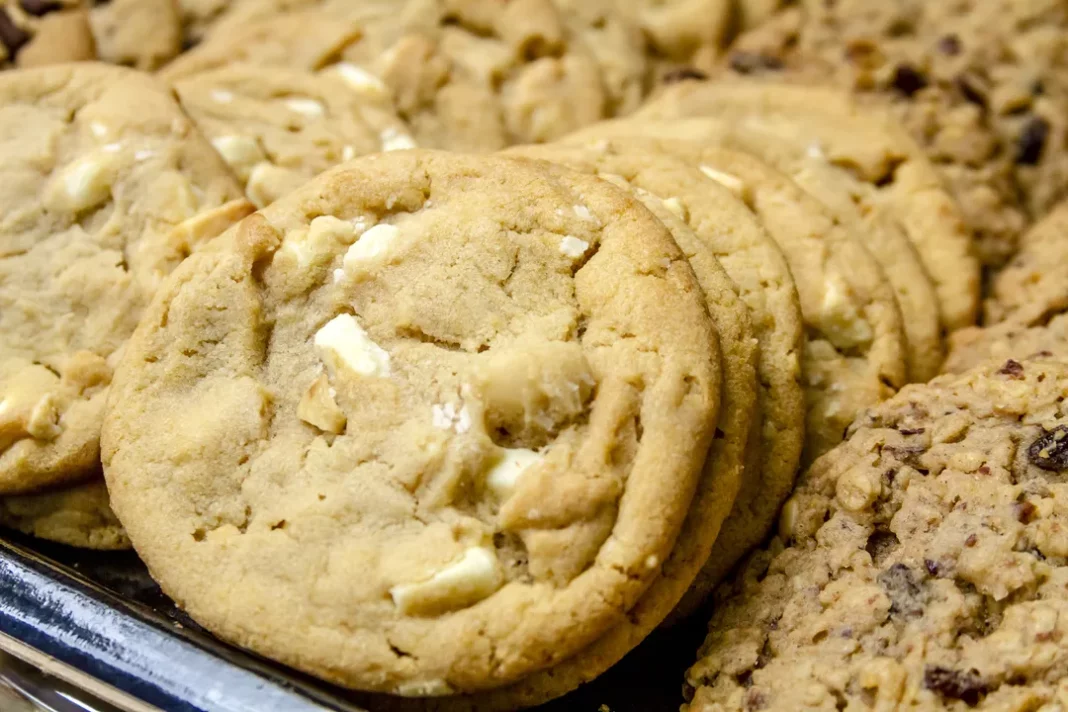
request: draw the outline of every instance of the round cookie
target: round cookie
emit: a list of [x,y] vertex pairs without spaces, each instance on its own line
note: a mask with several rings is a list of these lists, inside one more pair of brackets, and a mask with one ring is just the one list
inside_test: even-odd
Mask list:
[[385,86],[351,65],[338,65],[332,73],[315,73],[238,64],[181,79],[173,84],[180,103],[242,181],[248,198],[261,208],[336,164],[370,153],[415,147],[404,125],[394,113]]
[[[741,299],[750,313],[758,348],[757,431],[749,438],[741,490],[704,566],[671,617],[674,621],[694,611],[738,560],[765,537],[792,486],[804,441],[805,425],[804,394],[801,383],[802,321],[799,299],[785,257],[748,208],[728,190],[684,162],[657,151],[654,146],[602,141],[593,146],[521,147],[515,150],[526,155],[552,159],[583,171],[618,177],[661,198],[689,224],[701,246],[718,260],[737,287]],[[728,333],[737,333],[737,328],[720,331],[724,361],[745,360],[744,344],[732,344]],[[680,241],[686,254],[699,252]]]
[[961,373],[983,363],[994,360],[1004,362],[1010,359],[1020,360],[1040,353],[1068,357],[1068,314],[1059,314],[1044,322],[1029,324],[1012,321],[1004,322],[983,328],[974,327],[957,332],[951,337],[949,354],[944,369],[945,373]]
[[991,279],[990,292],[985,303],[986,324],[994,324],[1004,322],[1026,323],[1030,324],[1048,318],[1049,314],[1068,310],[1068,201],[1055,209],[1043,220],[1035,224],[1021,239],[1020,250],[1006,266]]
[[80,548],[104,550],[130,549],[130,541],[110,507],[108,495],[102,479],[95,479],[72,487],[54,491],[0,498],[0,526],[15,529],[32,536]]
[[781,539],[755,557],[735,583],[724,589],[698,661],[688,672],[690,712],[707,710],[886,709],[945,710],[1054,708],[1064,695],[1065,623],[1068,618],[1068,573],[1064,547],[1065,491],[1068,367],[1063,360],[1040,359],[993,365],[909,388],[859,419],[845,444],[815,463],[782,513]]
[[[908,344],[908,375],[910,381],[925,382],[939,373],[943,359],[942,329],[937,294],[920,258],[897,219],[890,211],[880,208],[869,185],[859,180],[851,173],[830,163],[822,151],[813,150],[811,146],[794,146],[772,133],[761,133],[741,142],[745,149],[784,172],[832,212],[835,219],[862,241],[879,263],[892,287],[901,310]],[[740,127],[702,118],[651,121],[621,120],[605,122],[578,134],[591,140],[600,137],[641,137],[665,140],[682,139],[728,146],[738,142],[731,140]]]
[[100,3],[95,2],[89,13],[89,19],[98,58],[106,62],[134,67],[146,71],[153,71],[178,55],[182,48],[182,33],[179,11],[175,0],[110,0]]
[[16,67],[23,68],[94,59],[96,55],[84,2],[80,0],[3,0],[0,4],[0,70]]
[[333,169],[246,220],[180,266],[160,290],[119,367],[104,435],[103,461],[112,503],[139,554],[167,593],[205,627],[239,645],[342,685],[418,697],[494,688],[566,659],[615,626],[661,572],[690,506],[717,417],[719,362],[714,330],[693,272],[664,226],[633,198],[594,177],[541,170],[535,164],[503,157],[404,151],[366,156]]
[[130,70],[92,63],[0,73],[0,181],[5,186],[0,204],[0,494],[15,494],[88,477],[99,469],[99,431],[111,370],[160,280],[192,250],[251,211],[237,181],[179,107],[168,90],[149,77]]
[[972,239],[961,218],[957,207],[943,188],[940,177],[917,145],[882,111],[861,105],[843,93],[834,90],[745,81],[708,83],[687,81],[668,87],[661,96],[637,114],[637,118],[678,118],[704,116],[715,118],[732,127],[731,138],[758,142],[761,133],[788,139],[790,144],[810,146],[822,153],[831,164],[847,169],[871,188],[864,197],[864,207],[880,207],[896,215],[935,284],[945,327],[950,331],[974,324],[979,298],[979,267],[973,253]]
[[833,219],[829,211],[788,177],[748,154],[689,142],[629,138],[616,141],[635,150],[662,151],[696,165],[705,176],[730,189],[754,213],[783,252],[797,287],[804,324],[807,331],[801,366],[808,411],[803,461],[808,463],[840,442],[844,432],[858,412],[889,397],[906,382],[905,345],[901,314],[885,276],[866,249]]

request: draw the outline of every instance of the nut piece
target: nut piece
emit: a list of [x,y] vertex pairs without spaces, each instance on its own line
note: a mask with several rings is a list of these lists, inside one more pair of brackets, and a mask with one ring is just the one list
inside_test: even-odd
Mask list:
[[0,397],[0,453],[20,440],[29,437],[39,440],[51,440],[58,436],[62,429],[59,423],[61,414],[57,405],[55,392],[61,385],[58,377],[44,366],[32,365],[17,372],[17,377],[5,383],[3,393]]
[[325,375],[320,375],[309,387],[303,396],[298,406],[298,417],[305,422],[325,432],[340,434],[344,432],[347,421],[347,416],[337,405],[335,399],[335,392]]
[[505,500],[513,493],[519,479],[527,469],[544,459],[542,455],[535,451],[527,449],[512,449],[502,448],[498,454],[498,458],[486,475],[486,487],[500,500]]
[[384,99],[390,96],[389,91],[383,82],[365,69],[355,64],[347,62],[342,62],[333,66],[331,71],[344,81],[349,87],[364,95],[380,99]]
[[423,582],[397,585],[390,589],[390,594],[396,607],[404,615],[429,615],[468,606],[491,595],[503,584],[503,573],[495,552],[483,547],[473,547],[466,550],[460,559],[437,572],[429,579]]
[[376,377],[388,377],[391,373],[389,354],[370,339],[351,314],[341,314],[329,322],[316,333],[314,342],[322,360],[329,370],[332,379],[338,379],[342,373],[348,371],[361,376]]

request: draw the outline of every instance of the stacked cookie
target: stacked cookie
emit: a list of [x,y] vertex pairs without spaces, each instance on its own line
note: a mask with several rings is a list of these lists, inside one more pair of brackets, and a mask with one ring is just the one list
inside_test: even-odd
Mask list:
[[[136,549],[166,593],[220,638],[370,696],[371,709],[503,710],[540,704],[599,676],[662,625],[690,625],[721,583],[709,637],[688,680],[693,709],[788,709],[848,704],[947,706],[1053,699],[1061,659],[1044,648],[1024,666],[1015,651],[1057,637],[1058,495],[1067,303],[1063,227],[1056,133],[1058,10],[1005,5],[1016,29],[985,29],[996,0],[905,12],[905,3],[791,3],[407,0],[237,0],[226,2],[119,0],[85,9],[23,0],[0,13],[6,65],[0,84],[0,380],[0,525],[79,547]],[[30,69],[59,17],[93,36],[72,60],[96,56],[137,70],[88,62]],[[1023,37],[1044,59],[1040,70],[1008,52]],[[982,295],[980,269],[1005,265]],[[728,27],[743,34],[721,54]],[[1043,90],[1017,91],[1034,74]]]

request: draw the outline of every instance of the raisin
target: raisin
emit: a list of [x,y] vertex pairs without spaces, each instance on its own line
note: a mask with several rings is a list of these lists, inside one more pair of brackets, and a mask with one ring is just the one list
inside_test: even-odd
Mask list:
[[1050,123],[1042,117],[1032,117],[1024,126],[1018,139],[1016,159],[1016,163],[1020,165],[1037,165],[1043,156],[1050,131]]
[[928,81],[925,75],[914,67],[908,64],[901,64],[895,70],[891,82],[891,86],[909,98],[928,86]]
[[939,41],[938,46],[939,51],[948,56],[955,56],[959,55],[962,49],[962,45],[958,36],[954,34],[943,36]]
[[1000,375],[1004,375],[1016,380],[1023,380],[1024,369],[1021,363],[1010,358],[997,372]]
[[924,678],[924,686],[928,689],[935,691],[945,698],[962,701],[971,706],[975,706],[988,691],[988,687],[975,669],[964,671],[958,671],[935,665],[929,665],[925,667]]
[[686,67],[673,70],[666,73],[662,78],[663,84],[672,84],[688,80],[692,80],[703,81],[708,79],[708,75],[701,71],[693,68]]
[[1044,470],[1056,472],[1068,469],[1068,426],[1060,426],[1051,431],[1046,431],[1029,446],[1028,453],[1029,459],[1036,466]]
[[906,619],[919,617],[923,612],[926,599],[926,592],[916,574],[906,565],[897,562],[877,577],[878,583],[883,587],[890,599],[891,603],[890,613],[893,617]]
[[62,3],[55,0],[20,0],[19,3],[22,8],[27,14],[35,16],[42,16],[62,8]]
[[733,71],[745,75],[757,73],[763,71],[775,71],[783,69],[783,63],[779,58],[759,53],[736,51],[730,56],[730,66]]
[[0,7],[0,43],[6,48],[8,56],[13,60],[17,55],[20,49],[31,40],[30,35],[15,24],[4,9]]

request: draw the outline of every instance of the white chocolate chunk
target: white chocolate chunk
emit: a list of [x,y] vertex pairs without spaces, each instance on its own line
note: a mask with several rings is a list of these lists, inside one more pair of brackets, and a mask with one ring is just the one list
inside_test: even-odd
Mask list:
[[380,135],[380,140],[383,151],[390,151],[411,149],[416,148],[416,144],[412,138],[406,134],[394,128],[390,127],[382,131]]
[[486,476],[486,485],[499,500],[505,500],[513,493],[520,478],[527,469],[542,460],[543,456],[537,452],[527,449],[508,449],[502,448],[499,457]]
[[107,136],[109,132],[107,126],[100,122],[90,122],[90,129],[94,136],[98,138],[103,138]]
[[111,189],[115,174],[115,158],[111,155],[87,155],[73,162],[61,173],[58,189],[53,189],[52,198],[58,202],[77,211],[85,210],[99,205],[111,197]]
[[374,226],[364,232],[356,242],[349,247],[343,260],[343,265],[346,270],[352,270],[357,269],[371,262],[388,255],[393,244],[400,234],[400,229],[393,225],[383,223]]
[[148,149],[143,149],[135,151],[134,156],[135,160],[141,162],[150,159],[156,155],[155,151]]
[[452,403],[432,405],[432,422],[435,427],[442,430],[455,430],[459,435],[468,432],[471,427],[472,421],[468,407],[462,406],[458,411]]
[[588,207],[581,205],[576,205],[572,207],[575,215],[581,219],[593,222],[597,221],[595,217],[592,214]]
[[466,550],[460,559],[437,572],[429,579],[423,582],[397,585],[390,588],[390,594],[397,609],[404,615],[418,615],[456,609],[471,605],[495,592],[503,583],[503,573],[495,552],[483,547],[471,547]]
[[677,197],[673,197],[662,201],[665,208],[666,208],[682,221],[687,221],[688,217],[687,212],[685,207]]
[[744,200],[747,196],[747,191],[745,183],[741,179],[734,175],[719,171],[707,165],[702,164],[699,168],[704,175],[720,184],[729,190],[738,197]]
[[247,180],[253,167],[266,160],[266,156],[257,139],[249,136],[233,135],[226,135],[212,139],[212,144],[216,150],[226,162],[240,177]]
[[367,95],[384,98],[388,96],[389,92],[385,84],[377,77],[363,68],[355,64],[347,62],[342,62],[334,65],[333,70],[350,88]]
[[53,395],[49,393],[44,395],[36,404],[30,414],[26,427],[27,432],[36,440],[47,441],[55,439],[62,432],[59,423],[60,415],[58,406]]
[[215,102],[226,104],[232,102],[234,98],[234,94],[230,91],[215,89],[210,92],[211,97]]
[[292,98],[284,102],[287,108],[296,113],[312,118],[317,118],[323,116],[325,112],[325,107],[319,102],[313,99],[301,98]]
[[330,321],[315,334],[314,343],[323,361],[331,373],[331,377],[336,379],[341,372],[347,370],[361,376],[372,377],[389,377],[391,373],[389,354],[372,340],[351,314],[341,314]]
[[869,323],[860,313],[856,305],[849,295],[848,287],[839,275],[832,273],[825,279],[825,292],[820,314],[820,323],[828,338],[838,347],[847,348],[870,343],[874,333]]
[[567,256],[576,259],[583,256],[589,247],[589,243],[569,235],[564,237],[560,243],[559,248],[562,253]]
[[246,185],[246,193],[250,200],[259,208],[264,207],[283,195],[297,188],[305,181],[301,174],[273,165],[265,160],[255,165],[250,172]]
[[356,152],[354,147],[350,145],[345,145],[342,150],[342,160],[346,162],[352,160],[356,157]]
[[123,148],[123,144],[120,142],[113,142],[115,143],[110,143],[103,146],[102,150],[107,153],[116,153],[120,152]]
[[326,239],[338,239],[346,241],[355,237],[356,229],[352,223],[330,216],[318,216],[311,221],[308,232],[308,239],[314,243],[318,243]]
[[821,160],[826,160],[826,155],[819,142],[813,142],[807,147],[806,154],[809,158]]

